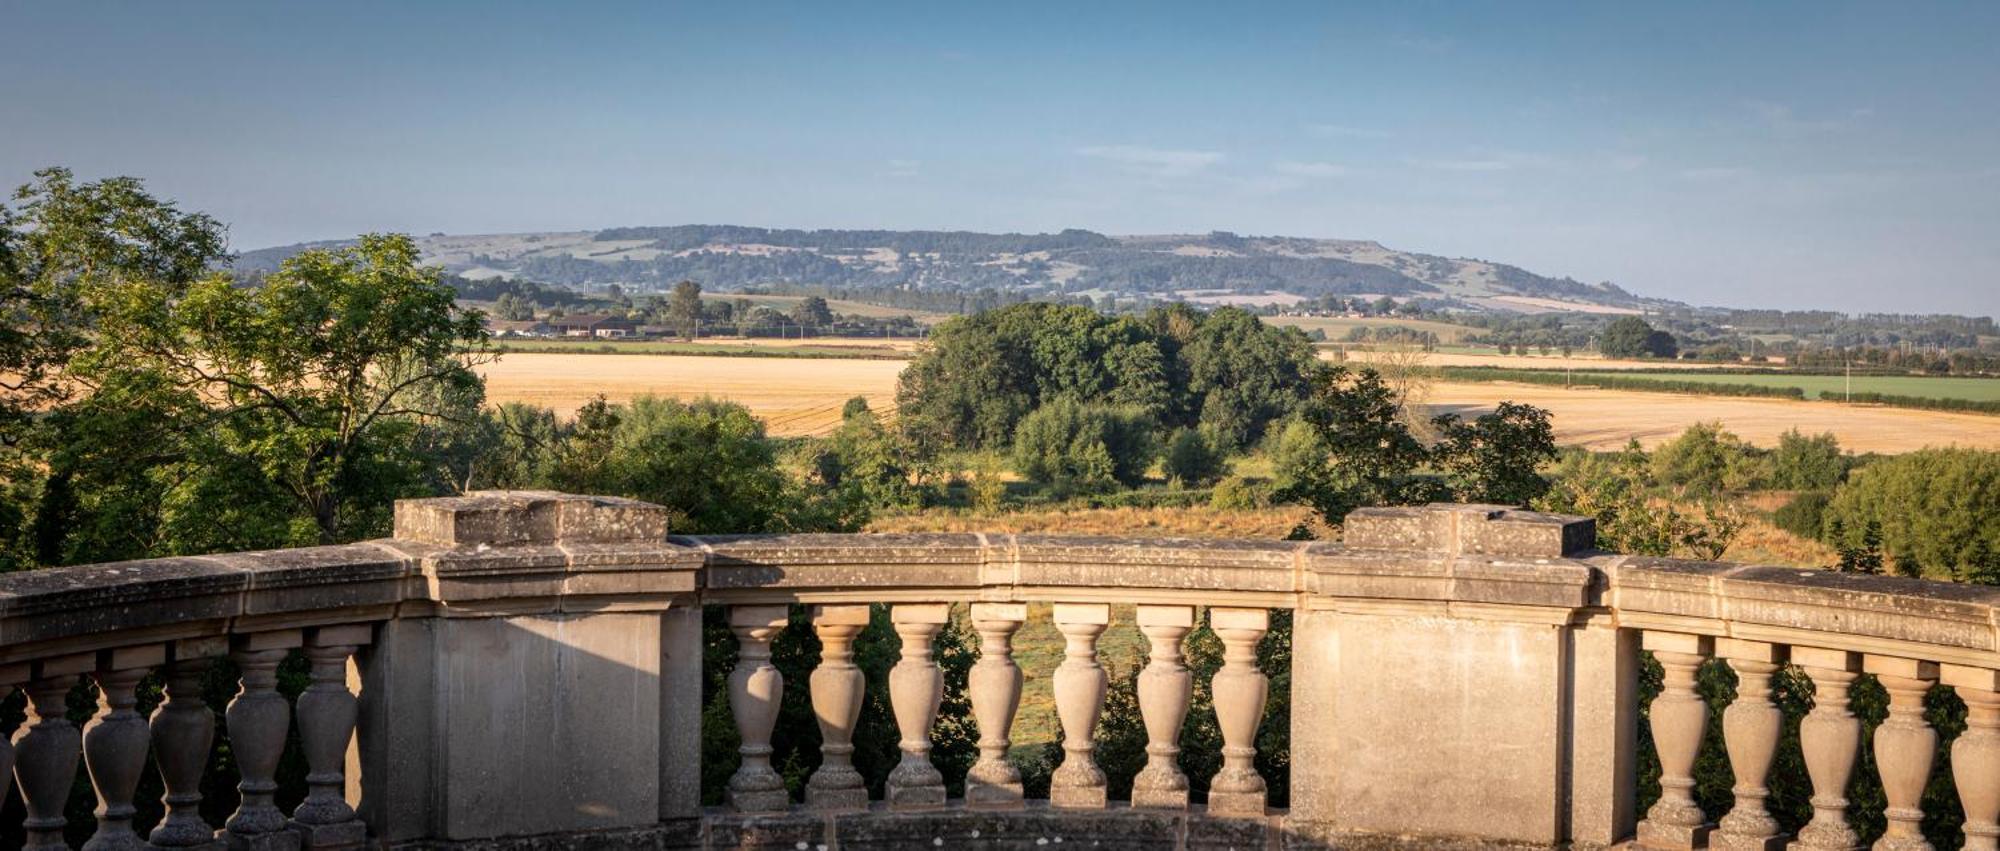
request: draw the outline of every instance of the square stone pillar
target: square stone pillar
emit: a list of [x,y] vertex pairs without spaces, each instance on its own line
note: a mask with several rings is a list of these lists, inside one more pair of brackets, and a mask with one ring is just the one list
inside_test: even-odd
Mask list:
[[1590,521],[1486,506],[1430,506],[1357,511],[1348,521],[1344,546],[1308,550],[1309,594],[1296,615],[1293,647],[1291,828],[1308,836],[1342,831],[1600,848],[1630,837],[1633,824],[1638,646],[1634,635],[1612,625],[1594,597],[1602,577],[1572,557],[1590,547]]

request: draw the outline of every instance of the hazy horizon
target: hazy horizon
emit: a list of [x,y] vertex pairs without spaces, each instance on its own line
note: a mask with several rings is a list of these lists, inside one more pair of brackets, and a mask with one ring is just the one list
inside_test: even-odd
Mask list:
[[468,234],[700,223],[777,227],[1052,232],[1074,227],[1112,234],[1227,232],[1376,241],[1401,250],[1489,260],[1696,304],[1879,312],[2000,314],[2000,53],[2000,6],[1920,3],[1891,9],[1857,4],[1682,5],[1669,8],[1422,5],[1373,10],[1281,5],[1226,9],[1200,5],[937,7],[479,5],[451,3],[308,6],[0,3],[0,96],[9,118],[0,139],[0,184],[20,185],[40,166],[67,165],[86,178],[132,174],[157,193],[227,222],[236,251],[380,231]]

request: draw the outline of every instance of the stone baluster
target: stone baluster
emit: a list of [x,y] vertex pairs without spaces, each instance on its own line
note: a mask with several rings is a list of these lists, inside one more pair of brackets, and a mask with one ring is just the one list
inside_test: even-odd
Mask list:
[[95,654],[78,654],[34,663],[30,682],[24,687],[28,701],[28,715],[13,737],[16,782],[25,805],[23,851],[69,851],[63,835],[67,822],[63,813],[74,781],[81,751],[79,728],[66,718],[66,698],[81,674],[95,668]]
[[892,607],[891,620],[901,641],[901,657],[890,673],[891,704],[900,735],[901,758],[885,782],[885,796],[891,809],[901,811],[938,809],[944,806],[946,794],[941,773],[930,763],[931,729],[937,719],[943,692],[943,675],[933,658],[932,641],[949,618],[949,604],[899,604]]
[[1215,607],[1209,610],[1210,626],[1224,644],[1224,663],[1211,682],[1212,699],[1223,740],[1223,765],[1209,784],[1208,811],[1218,816],[1263,817],[1266,813],[1266,784],[1255,768],[1256,737],[1268,696],[1268,679],[1257,666],[1257,646],[1269,628],[1269,611],[1264,609]]
[[230,849],[276,849],[297,847],[297,835],[288,830],[286,820],[273,801],[277,786],[275,774],[289,734],[291,709],[285,698],[276,691],[277,668],[290,650],[302,644],[302,632],[295,630],[241,636],[231,656],[240,670],[240,690],[224,711],[230,746],[241,774],[239,808],[226,820],[222,837]]
[[729,678],[729,700],[740,737],[740,764],[728,782],[726,797],[731,809],[741,813],[786,812],[790,802],[782,777],[773,769],[771,739],[783,693],[783,675],[770,663],[772,639],[787,625],[788,615],[786,606],[732,606],[729,611],[729,624],[738,641],[738,661]]
[[968,692],[979,733],[979,759],[968,771],[966,782],[966,805],[973,808],[1016,808],[1023,805],[1023,790],[1020,772],[1009,758],[1011,727],[1018,710],[1024,676],[1012,657],[1012,637],[1026,620],[1027,606],[1020,603],[974,603],[971,608],[971,624],[981,639],[981,654],[968,676]]
[[99,710],[83,727],[82,742],[85,764],[98,801],[96,830],[83,847],[87,851],[120,851],[145,847],[132,825],[136,810],[133,800],[146,760],[150,736],[148,720],[136,711],[136,687],[150,670],[166,662],[165,646],[151,645],[100,652],[98,669],[93,675],[99,690]]
[[227,653],[227,641],[223,639],[183,641],[175,646],[174,660],[165,671],[164,699],[149,718],[155,761],[164,784],[165,816],[146,838],[155,848],[208,848],[214,845],[215,831],[200,815],[202,777],[210,760],[215,726],[214,712],[203,699],[203,680],[211,665],[210,658]]
[[1643,635],[1642,648],[1652,653],[1664,670],[1662,689],[1651,705],[1649,715],[1655,748],[1661,767],[1661,795],[1638,826],[1637,837],[1641,846],[1650,849],[1690,849],[1703,847],[1714,826],[1693,798],[1693,768],[1707,724],[1708,704],[1695,692],[1696,672],[1712,649],[1710,637],[1648,630]]
[[1139,605],[1136,614],[1137,625],[1150,642],[1149,661],[1138,677],[1137,694],[1148,737],[1146,765],[1134,779],[1131,804],[1135,807],[1186,809],[1190,784],[1178,764],[1180,735],[1192,694],[1192,677],[1184,663],[1183,641],[1194,625],[1194,607],[1188,606]]
[[1864,671],[1875,675],[1890,696],[1889,715],[1874,733],[1873,750],[1886,801],[1886,831],[1874,845],[1875,851],[1931,851],[1932,847],[1922,834],[1922,795],[1930,777],[1938,736],[1924,718],[1924,698],[1938,678],[1938,666],[1931,662],[1868,653],[1864,659]]
[[2000,671],[1948,664],[1940,666],[1940,680],[1952,687],[1967,706],[1966,730],[1953,741],[1951,754],[1953,776],[1964,813],[1964,851],[1995,851],[2000,848]]
[[[30,666],[24,663],[16,663],[9,665],[0,665],[0,703],[12,695],[17,684],[28,681],[31,677]],[[6,800],[13,781],[14,749],[11,739],[0,737],[0,803]]]
[[316,628],[307,641],[305,654],[310,664],[311,684],[299,697],[296,708],[302,748],[308,761],[308,794],[292,815],[291,826],[305,849],[357,848],[366,838],[366,827],[346,799],[346,757],[356,731],[358,699],[348,688],[348,666],[357,648],[372,642],[373,627],[366,624]]
[[870,621],[869,605],[814,605],[811,614],[813,626],[822,646],[821,659],[809,678],[813,710],[822,736],[822,763],[807,782],[806,801],[811,808],[824,811],[863,810],[868,806],[868,795],[863,779],[852,763],[853,737],[862,705],[866,685],[864,675],[854,663],[853,642]]
[[1845,795],[1859,751],[1862,724],[1851,710],[1849,690],[1861,670],[1859,653],[1811,647],[1794,647],[1791,652],[1793,662],[1806,670],[1814,684],[1814,708],[1801,722],[1800,739],[1813,792],[1811,799],[1814,815],[1789,848],[1828,851],[1860,848],[1858,836],[1847,823],[1846,812],[1849,802]]
[[1710,836],[1710,847],[1727,851],[1780,851],[1786,842],[1765,803],[1770,793],[1766,783],[1782,731],[1782,712],[1771,699],[1772,677],[1786,659],[1785,647],[1768,643],[1725,638],[1715,641],[1716,656],[1725,659],[1738,676],[1737,697],[1722,714],[1725,744],[1734,773],[1734,807],[1720,819],[1716,831]]
[[1054,624],[1066,639],[1065,660],[1053,674],[1053,689],[1063,733],[1064,758],[1051,777],[1050,804],[1058,808],[1101,809],[1107,805],[1107,777],[1094,761],[1094,737],[1108,687],[1108,676],[1097,660],[1096,641],[1109,625],[1109,605],[1062,603],[1054,604]]

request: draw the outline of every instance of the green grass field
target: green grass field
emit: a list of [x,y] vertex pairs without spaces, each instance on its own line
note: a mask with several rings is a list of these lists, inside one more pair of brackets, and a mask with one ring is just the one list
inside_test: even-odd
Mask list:
[[[1844,376],[1771,373],[1765,374],[1722,373],[1702,371],[1601,373],[1577,371],[1571,375],[1579,383],[1588,383],[1593,377],[1632,380],[1655,378],[1662,380],[1802,388],[1808,398],[1840,399],[1848,387]],[[1963,399],[1973,401],[2000,401],[2000,378],[1895,376],[1855,376],[1852,380],[1852,392],[1943,399]]]
[[1446,344],[1455,343],[1464,336],[1477,330],[1466,326],[1429,320],[1388,318],[1305,317],[1278,316],[1274,317],[1262,317],[1264,322],[1275,325],[1299,328],[1309,332],[1316,329],[1324,331],[1329,342],[1342,341],[1351,329],[1359,327],[1381,328],[1388,327],[1400,327],[1436,333],[1439,341]]

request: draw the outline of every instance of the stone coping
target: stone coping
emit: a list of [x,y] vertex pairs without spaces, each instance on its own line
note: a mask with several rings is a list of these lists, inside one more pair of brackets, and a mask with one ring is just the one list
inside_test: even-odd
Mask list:
[[2000,589],[1814,570],[1602,554],[1592,551],[1589,520],[1486,506],[1439,505],[1361,510],[1348,522],[1345,543],[1005,534],[832,534],[671,536],[664,508],[627,500],[533,492],[504,492],[398,503],[396,538],[346,545],[78,566],[0,575],[0,664],[136,644],[392,618],[658,609],[700,603],[1055,601],[1343,608],[1380,604],[1414,612],[1463,613],[1555,624],[1603,617],[1620,626],[1823,646],[2000,669]]

